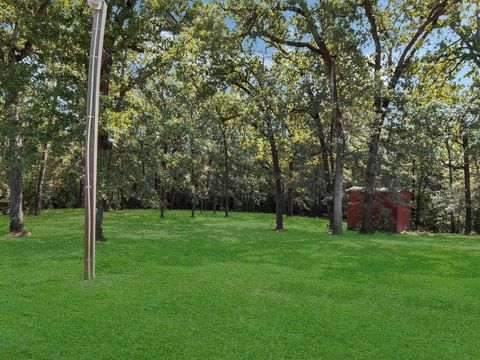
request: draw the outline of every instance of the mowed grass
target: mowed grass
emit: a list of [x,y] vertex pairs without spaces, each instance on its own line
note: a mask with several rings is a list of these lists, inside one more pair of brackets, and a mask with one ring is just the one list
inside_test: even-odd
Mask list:
[[[28,230],[33,234],[27,238],[0,237],[0,359],[364,359],[480,359],[480,238],[459,236],[426,236],[377,234],[369,236],[348,232],[338,238],[326,235],[326,220],[298,217],[286,219],[287,232],[273,232],[274,216],[270,214],[233,213],[227,220],[221,213],[205,213],[192,220],[187,211],[168,212],[166,219],[160,219],[157,212],[152,210],[112,212],[106,214],[105,231],[108,241],[97,245],[97,279],[90,282],[83,281],[83,218],[81,210],[44,211],[40,218],[27,217]],[[8,217],[0,216],[0,227],[4,234],[8,227]]]

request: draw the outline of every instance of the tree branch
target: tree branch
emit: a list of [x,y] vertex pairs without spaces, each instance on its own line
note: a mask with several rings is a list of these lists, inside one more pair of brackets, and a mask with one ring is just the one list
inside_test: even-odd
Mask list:
[[370,32],[375,45],[375,70],[380,72],[381,68],[381,61],[382,51],[380,39],[378,34],[378,30],[375,17],[373,13],[373,8],[372,4],[370,0],[364,0],[362,5],[363,5],[368,20],[370,24]]
[[[389,89],[394,89],[403,74],[408,67],[409,63],[418,49],[419,40],[424,40],[431,32],[438,21],[439,17],[444,14],[447,7],[450,1],[448,0],[442,0],[433,7],[430,11],[424,22],[419,27],[404,49],[399,59],[395,68],[394,73],[389,84]],[[452,4],[460,2],[460,0],[453,0]]]

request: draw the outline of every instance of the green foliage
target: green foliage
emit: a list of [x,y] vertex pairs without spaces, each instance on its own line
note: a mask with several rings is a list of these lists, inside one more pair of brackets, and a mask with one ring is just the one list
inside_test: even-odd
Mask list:
[[[413,206],[416,226],[437,231],[448,231],[450,219],[441,209],[454,209],[458,232],[462,230],[465,214],[463,155],[468,154],[471,165],[471,188],[474,210],[479,208],[478,86],[479,72],[475,59],[478,10],[473,1],[425,1],[403,0],[371,2],[382,52],[376,68],[375,43],[365,1],[224,1],[110,0],[109,5],[102,76],[100,133],[107,143],[99,163],[99,196],[106,201],[107,209],[197,206],[212,209],[224,201],[226,168],[229,173],[228,197],[236,210],[274,210],[274,178],[270,139],[274,139],[278,150],[283,192],[293,191],[295,213],[325,215],[331,195],[328,185],[332,183],[338,138],[333,125],[331,95],[327,75],[328,59],[322,51],[326,49],[335,63],[346,148],[344,186],[363,185],[371,134],[382,129],[377,168],[377,187],[408,187],[416,194]],[[48,149],[43,204],[47,207],[82,206],[85,97],[91,12],[83,1],[58,0],[46,2],[5,0],[0,10],[0,203],[9,203],[9,169],[12,164],[11,138],[18,136],[24,141],[21,150],[25,208],[33,208],[43,153]],[[446,140],[451,145],[452,185],[447,160]],[[426,21],[439,4],[443,14],[432,22]],[[377,111],[375,100],[388,101],[386,111]],[[416,43],[408,46],[424,23],[424,31]],[[466,150],[459,143],[466,135],[469,144]],[[403,51],[407,59],[402,66],[398,66]],[[19,120],[10,117],[14,108]]]

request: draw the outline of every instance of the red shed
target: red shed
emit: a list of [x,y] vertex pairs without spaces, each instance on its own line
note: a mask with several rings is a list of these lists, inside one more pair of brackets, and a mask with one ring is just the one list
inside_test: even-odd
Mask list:
[[[404,189],[396,191],[391,191],[387,189],[379,189],[374,192],[373,201],[373,220],[377,229],[399,232],[410,230],[410,208],[409,201],[412,197],[412,193]],[[349,230],[359,229],[363,215],[363,205],[365,197],[365,189],[358,187],[354,187],[347,190],[348,198],[347,218]]]

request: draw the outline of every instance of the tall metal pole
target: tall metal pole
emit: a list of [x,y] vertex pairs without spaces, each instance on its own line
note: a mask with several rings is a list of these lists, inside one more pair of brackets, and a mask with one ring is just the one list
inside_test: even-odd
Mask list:
[[85,280],[92,280],[95,276],[95,241],[96,235],[95,231],[96,215],[96,196],[97,174],[97,152],[98,130],[99,99],[101,66],[102,60],[103,43],[107,6],[104,0],[88,0],[88,4],[93,10],[93,25],[89,61],[87,104],[86,133],[85,172],[85,232],[84,273]]

